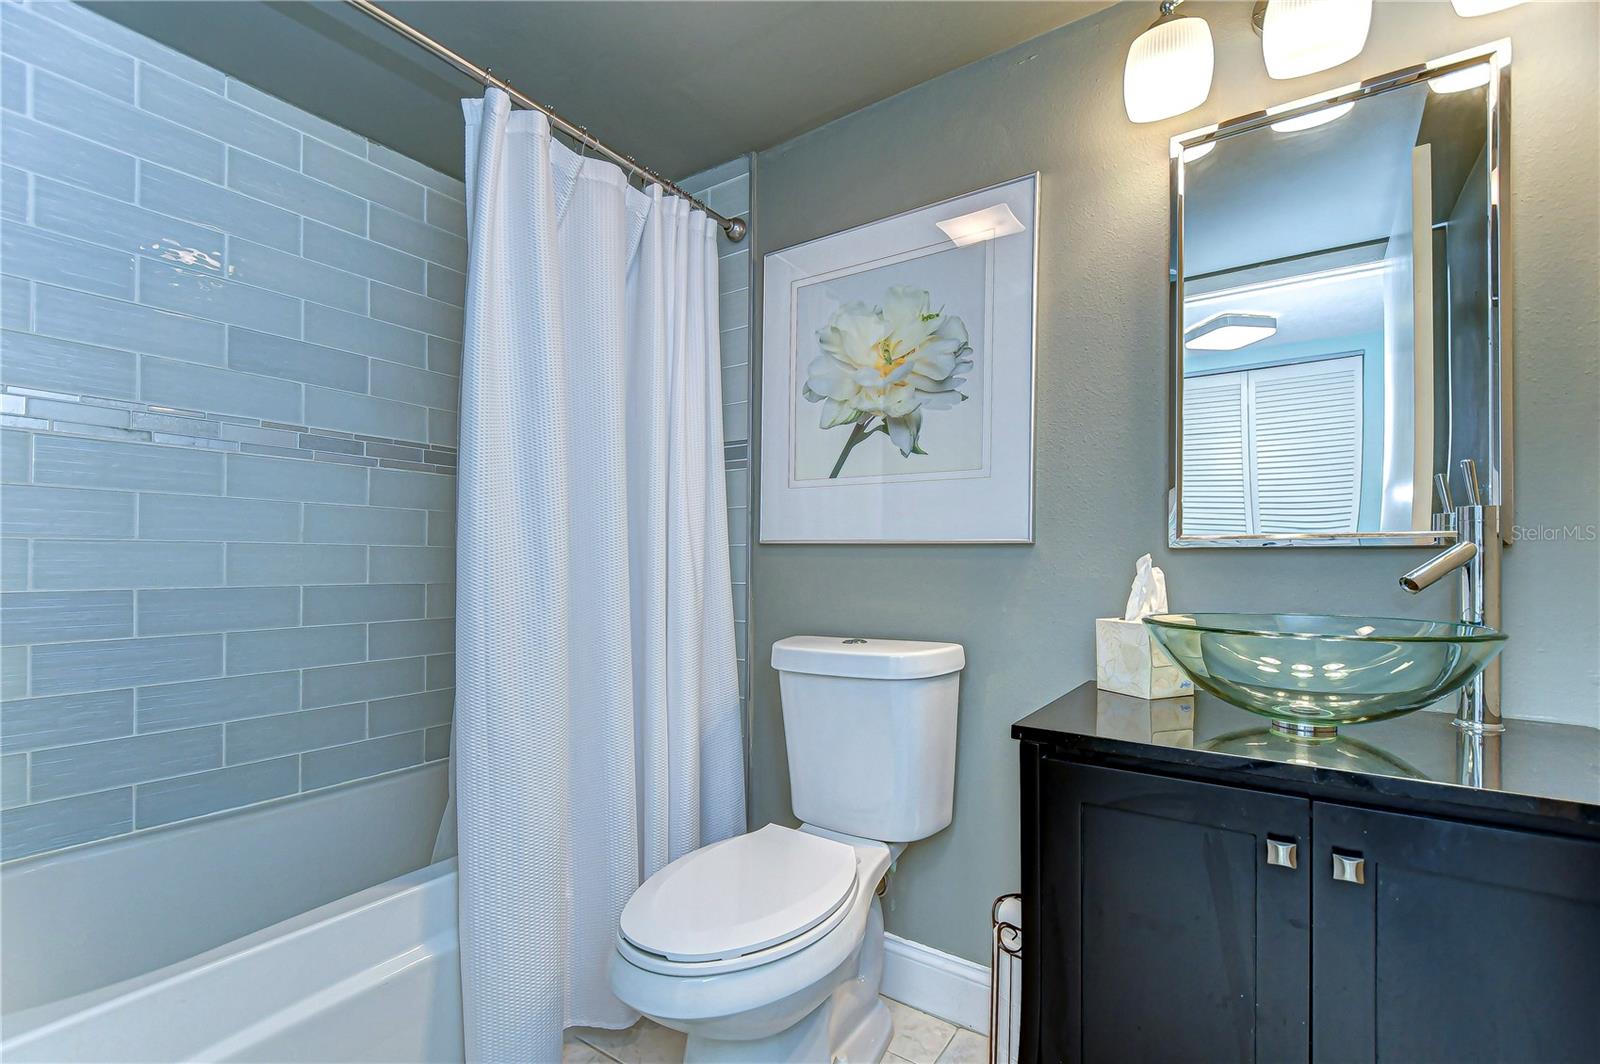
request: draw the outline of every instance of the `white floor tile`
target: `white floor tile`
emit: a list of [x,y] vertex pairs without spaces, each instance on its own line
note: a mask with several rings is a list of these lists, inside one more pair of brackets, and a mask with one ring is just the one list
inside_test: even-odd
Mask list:
[[634,1027],[619,1031],[590,1028],[575,1028],[571,1033],[586,1043],[622,1064],[675,1064],[682,1061],[686,1035],[642,1018]]
[[985,1064],[989,1060],[988,1043],[987,1038],[972,1031],[964,1029],[958,1029],[953,1038],[937,1059],[937,1064]]
[[890,1053],[903,1058],[911,1064],[935,1064],[941,1052],[948,1046],[958,1029],[955,1025],[911,1008],[891,999],[885,998],[893,1017],[894,1034],[889,1047]]

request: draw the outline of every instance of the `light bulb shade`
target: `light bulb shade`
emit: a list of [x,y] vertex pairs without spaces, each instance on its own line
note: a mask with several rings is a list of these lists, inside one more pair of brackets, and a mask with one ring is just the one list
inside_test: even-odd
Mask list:
[[1255,313],[1225,312],[1216,315],[1186,330],[1184,338],[1186,347],[1193,350],[1212,351],[1233,351],[1269,338],[1277,332],[1277,319],[1271,315]]
[[1209,95],[1214,69],[1214,50],[1211,32],[1205,20],[1197,17],[1168,17],[1157,22],[1137,38],[1130,47],[1125,67],[1124,88],[1125,105],[1129,119],[1137,123],[1153,122],[1181,114],[1201,105]]
[[1450,0],[1457,14],[1462,17],[1473,17],[1497,12],[1521,4],[1524,0]]
[[1364,48],[1372,18],[1373,0],[1269,0],[1262,27],[1263,56],[1268,73],[1273,79],[1292,79],[1334,67],[1354,59]]

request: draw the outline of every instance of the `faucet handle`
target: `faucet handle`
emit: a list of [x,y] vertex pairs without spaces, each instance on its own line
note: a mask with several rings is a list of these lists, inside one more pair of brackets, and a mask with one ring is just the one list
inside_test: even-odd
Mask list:
[[1469,458],[1461,460],[1460,465],[1469,504],[1475,506],[1483,505],[1481,486],[1477,472],[1475,461]]
[[1434,474],[1434,486],[1439,499],[1441,512],[1448,513],[1454,510],[1454,506],[1447,475],[1442,472]]

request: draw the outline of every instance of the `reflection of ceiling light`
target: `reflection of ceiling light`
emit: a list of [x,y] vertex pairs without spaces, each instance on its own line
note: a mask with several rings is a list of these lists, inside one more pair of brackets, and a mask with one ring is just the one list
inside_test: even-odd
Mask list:
[[1450,0],[1457,14],[1462,17],[1473,17],[1492,13],[1519,5],[1524,0]]
[[1263,55],[1269,75],[1275,79],[1292,79],[1337,66],[1355,58],[1364,48],[1372,18],[1373,0],[1269,0],[1262,26]]
[[1184,113],[1202,104],[1209,94],[1214,68],[1214,50],[1210,28],[1203,18],[1174,15],[1174,10],[1182,0],[1166,0],[1161,5],[1162,16],[1132,43],[1126,60],[1124,80],[1124,99],[1129,120],[1138,123],[1153,122]]
[[1024,232],[1025,227],[1006,204],[1001,204],[935,223],[957,247]]
[[1489,64],[1483,63],[1467,67],[1428,79],[1427,84],[1434,93],[1450,93],[1464,91],[1487,85],[1491,81],[1493,72]]
[[1185,331],[1185,347],[1196,350],[1219,351],[1232,351],[1269,338],[1277,332],[1277,320],[1270,315],[1251,313],[1221,313]]
[[1217,141],[1209,141],[1192,147],[1184,148],[1181,153],[1182,162],[1193,163],[1203,158],[1212,152],[1216,146]]
[[1350,112],[1354,106],[1353,100],[1273,123],[1270,128],[1274,131],[1282,133],[1297,132],[1317,127],[1334,121]]

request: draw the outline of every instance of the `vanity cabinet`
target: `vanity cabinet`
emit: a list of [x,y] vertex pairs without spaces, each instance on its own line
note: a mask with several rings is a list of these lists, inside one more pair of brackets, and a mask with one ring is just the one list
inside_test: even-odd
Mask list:
[[1600,1046],[1600,841],[1585,822],[1577,835],[1436,816],[1412,798],[1390,809],[1346,800],[1335,775],[1307,773],[1299,788],[1290,774],[1229,757],[1212,764],[1197,750],[1141,759],[1137,743],[1035,734],[1021,743],[1024,962],[1021,1059],[1026,1062],[1085,1061],[1591,1061]]

